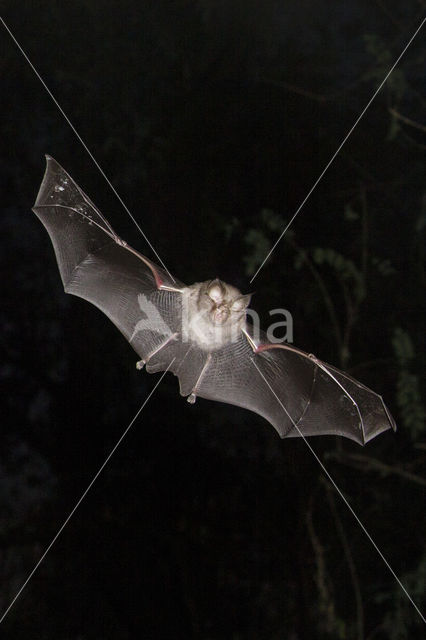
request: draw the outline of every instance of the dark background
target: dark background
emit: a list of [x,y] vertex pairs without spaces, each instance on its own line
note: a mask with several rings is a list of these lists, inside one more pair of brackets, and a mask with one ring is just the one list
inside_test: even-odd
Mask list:
[[[4,2],[3,18],[173,274],[186,283],[218,276],[249,292],[251,277],[426,13],[424,1],[352,0],[345,2],[217,0],[99,2],[79,0],[67,3]],[[375,640],[419,637],[422,621],[327,479],[302,440],[281,440],[264,419],[234,407],[199,400],[193,408],[179,396],[176,378],[166,377],[6,618],[1,630],[7,637],[55,639],[140,638],[264,639],[349,638]],[[363,449],[350,441],[327,437],[309,440],[417,604],[422,607],[426,570],[422,466],[425,460],[424,409],[422,402],[425,196],[423,159],[425,149],[424,36],[421,32],[256,280],[252,305],[268,323],[268,309],[285,306],[293,314],[296,345],[347,370],[384,396],[398,424],[398,433],[385,432]],[[44,170],[44,152],[54,156],[93,199],[122,237],[152,259],[153,255],[5,29],[0,32],[2,98],[0,175],[2,180],[1,255],[0,605],[4,611],[159,377],[135,372],[136,354],[102,314],[84,301],[64,294],[48,236],[31,210]]]

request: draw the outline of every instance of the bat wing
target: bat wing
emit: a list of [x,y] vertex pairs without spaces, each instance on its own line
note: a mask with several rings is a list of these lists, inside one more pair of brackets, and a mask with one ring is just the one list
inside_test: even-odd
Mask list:
[[[51,238],[65,291],[91,302],[106,314],[131,344],[142,359],[146,359],[168,341],[173,344],[175,332],[180,331],[181,295],[177,290],[185,286],[173,279],[168,273],[134,250],[118,237],[104,217],[61,166],[52,158],[47,156],[47,168],[33,210],[46,228]],[[163,285],[176,291],[160,290]]]
[[394,421],[380,396],[345,373],[290,345],[270,343],[262,331],[255,341],[252,327],[248,327],[248,339],[243,333],[238,341],[215,353],[203,375],[196,394],[202,397],[236,405],[258,413],[271,423],[282,437],[308,436],[329,434],[345,436],[363,445],[378,434],[388,429],[397,429]]
[[169,369],[178,376],[181,395],[198,396],[243,407],[259,414],[271,423],[282,437],[305,436],[325,434],[343,435],[362,444],[395,425],[381,397],[343,372],[290,345],[269,343],[263,332],[255,338],[251,327],[238,340],[209,353],[182,339],[182,290],[185,286],[121,240],[101,213],[60,165],[47,155],[47,168],[33,209],[46,228],[52,241],[65,291],[88,300],[105,313],[122,333],[147,365],[147,371],[154,372]]

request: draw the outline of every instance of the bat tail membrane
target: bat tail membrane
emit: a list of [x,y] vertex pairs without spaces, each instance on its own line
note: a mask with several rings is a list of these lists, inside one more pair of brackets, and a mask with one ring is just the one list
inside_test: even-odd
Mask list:
[[[279,406],[270,388],[260,379],[253,362],[255,357],[251,346],[242,332],[235,342],[231,342],[219,349],[210,352],[209,357],[198,349],[190,354],[194,365],[189,369],[197,372],[196,377],[188,378],[179,371],[178,373],[181,384],[181,391],[187,393],[210,400],[232,404],[249,410],[263,417],[275,427],[282,438],[292,429],[292,423]],[[294,415],[303,410],[303,401],[297,396],[289,397],[285,399]],[[266,367],[272,367],[268,374],[272,380],[276,374],[276,365],[270,357],[265,355]],[[291,370],[287,377],[291,380]]]

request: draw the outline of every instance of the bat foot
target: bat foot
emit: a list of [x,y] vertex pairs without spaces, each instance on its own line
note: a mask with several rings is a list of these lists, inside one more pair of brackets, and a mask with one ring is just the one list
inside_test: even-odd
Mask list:
[[189,404],[194,404],[196,400],[196,395],[195,393],[191,393],[187,398],[187,402],[191,403]]
[[141,360],[136,363],[136,369],[139,370],[143,369],[144,365],[145,367],[146,362],[145,360]]

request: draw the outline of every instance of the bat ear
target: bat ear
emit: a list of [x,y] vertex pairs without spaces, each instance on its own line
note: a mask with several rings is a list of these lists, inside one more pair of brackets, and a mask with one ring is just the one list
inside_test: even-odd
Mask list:
[[245,309],[249,306],[252,294],[248,294],[240,296],[234,300],[231,306],[231,311],[235,312],[239,312],[244,310]]
[[212,280],[208,286],[207,293],[210,298],[217,304],[220,304],[225,296],[226,292],[222,282],[217,278]]

